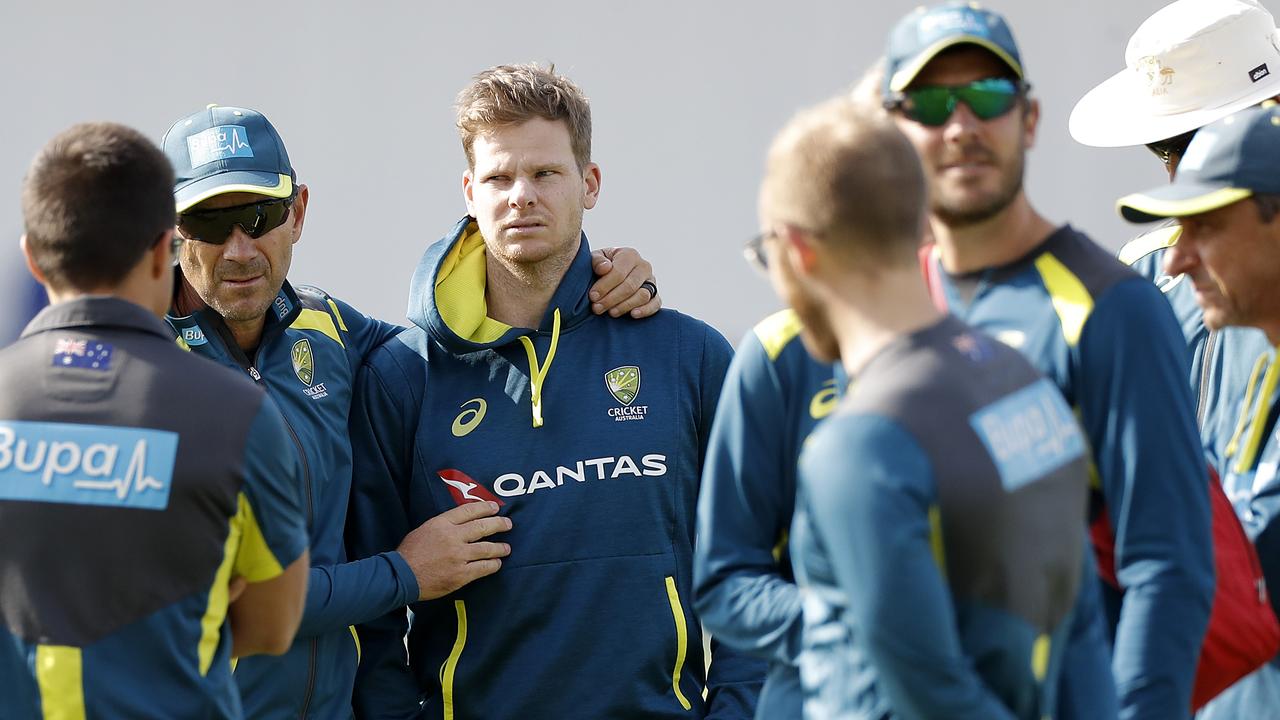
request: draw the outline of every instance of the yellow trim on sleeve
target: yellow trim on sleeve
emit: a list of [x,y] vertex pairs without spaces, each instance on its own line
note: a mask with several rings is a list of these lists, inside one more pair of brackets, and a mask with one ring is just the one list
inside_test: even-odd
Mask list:
[[330,308],[340,330],[344,332],[349,332],[338,307],[332,299],[328,299],[327,303]]
[[1181,232],[1181,228],[1178,224],[1169,226],[1161,227],[1144,234],[1126,243],[1117,254],[1117,258],[1126,265],[1132,265],[1142,258],[1158,250],[1169,248],[1176,244]]
[[80,648],[67,646],[37,645],[35,663],[36,676],[45,720],[84,720],[86,716],[83,682],[82,653]]
[[[1253,466],[1261,445],[1267,418],[1280,376],[1280,362],[1272,355],[1262,379],[1260,392],[1256,400],[1256,408],[1252,414],[1246,443],[1236,462],[1235,469],[1236,473],[1243,473]],[[1247,404],[1244,412],[1249,412]]]
[[1270,353],[1265,351],[1256,359],[1249,378],[1245,397],[1234,430],[1224,451],[1226,458],[1232,458],[1237,451],[1239,442],[1248,423],[1250,417],[1258,382],[1267,366]]
[[1168,200],[1140,194],[1131,194],[1118,199],[1116,206],[1118,211],[1128,220],[1141,222],[1171,217],[1183,217],[1207,212],[1227,206],[1249,197],[1253,194],[1251,190],[1227,187],[1212,191],[1196,197],[1178,200]]
[[336,342],[341,346],[346,347],[339,334],[332,316],[322,310],[302,309],[290,328],[300,330],[315,330],[319,331]]
[[435,284],[436,306],[443,321],[458,336],[477,343],[487,343],[495,341],[512,328],[508,325],[488,317],[485,296],[487,281],[486,258],[484,240],[476,224],[472,223],[461,240],[457,242],[440,264]]
[[1041,634],[1036,640],[1033,646],[1032,653],[1032,671],[1037,681],[1043,681],[1046,676],[1050,659],[1051,641],[1050,635],[1046,634]]
[[465,603],[461,600],[454,600],[457,621],[457,633],[454,644],[441,670],[440,674],[442,698],[443,720],[453,720],[455,703],[454,692],[454,683],[457,665],[466,643],[467,635],[467,617]]
[[665,580],[667,596],[670,604],[675,624],[677,639],[677,652],[672,677],[672,687],[679,702],[686,712],[692,709],[691,703],[682,692],[680,688],[680,680],[684,663],[686,659],[688,638],[686,622],[673,576],[667,576]]
[[1068,346],[1075,347],[1078,343],[1084,326],[1093,308],[1093,299],[1079,278],[1050,253],[1044,253],[1035,259],[1035,265],[1049,294],[1054,308],[1059,318],[1062,331]]
[[247,505],[244,494],[240,493],[237,499],[237,513],[228,520],[228,535],[224,541],[223,558],[216,571],[208,596],[207,606],[201,621],[201,635],[197,646],[200,676],[207,676],[219,643],[227,613],[229,597],[229,584],[234,564],[239,551],[243,530],[243,512]]
[[178,346],[178,347],[187,352],[191,351],[190,345],[179,335],[175,337],[175,342]]
[[239,495],[240,508],[239,513],[242,520],[242,536],[234,567],[234,574],[251,583],[265,582],[282,574],[284,570],[280,562],[268,545],[259,525],[252,507],[246,495],[242,491]]
[[947,574],[946,565],[946,556],[943,531],[940,514],[940,508],[936,505],[931,505],[928,510],[928,520],[930,528],[930,544],[933,557],[940,572],[945,579]]
[[786,309],[773,314],[761,321],[754,327],[753,332],[765,350],[770,361],[775,361],[787,344],[797,337],[804,327],[794,310]]

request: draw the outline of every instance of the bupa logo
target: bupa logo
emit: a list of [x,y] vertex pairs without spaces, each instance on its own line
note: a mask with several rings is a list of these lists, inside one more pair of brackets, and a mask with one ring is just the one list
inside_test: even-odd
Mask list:
[[58,423],[8,421],[0,423],[0,500],[28,501],[160,510],[167,507],[178,445],[178,435],[172,432],[150,429]]
[[186,140],[192,169],[197,168],[209,163],[229,158],[241,158],[254,157],[254,152],[248,140],[248,134],[244,126],[234,125],[226,125],[212,127],[187,137]]
[[311,346],[308,340],[304,338],[299,340],[293,344],[291,354],[292,367],[296,376],[301,382],[309,387],[313,384],[315,375],[314,366],[314,358]]
[[609,408],[608,415],[617,421],[644,420],[647,413],[648,406],[633,406],[640,389],[641,376],[639,366],[629,365],[618,367],[609,371],[604,376],[606,388],[615,400],[624,406]]
[[196,326],[195,327],[183,328],[181,332],[182,340],[189,346],[193,347],[206,344],[208,340],[200,327]]
[[493,495],[489,490],[460,470],[454,469],[443,469],[436,472],[439,478],[443,481],[455,502],[460,505],[470,502],[478,502],[485,501],[494,502],[500,507],[505,504],[502,500]]
[[277,295],[273,303],[273,307],[277,315],[277,320],[282,320],[290,313],[291,305],[282,292],[281,294]]

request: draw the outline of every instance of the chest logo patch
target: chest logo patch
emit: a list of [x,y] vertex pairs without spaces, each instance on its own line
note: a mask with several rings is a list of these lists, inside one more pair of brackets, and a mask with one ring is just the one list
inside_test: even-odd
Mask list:
[[496,503],[500,507],[506,504],[487,488],[471,478],[465,473],[456,469],[442,469],[437,471],[437,475],[446,486],[452,498],[459,506],[471,502],[482,502],[487,501]]
[[636,398],[640,388],[640,372],[638,366],[622,366],[609,371],[605,375],[605,381],[607,389],[616,400],[624,405],[631,405]]
[[481,398],[472,398],[461,405],[462,411],[455,418],[452,424],[452,434],[456,437],[464,437],[474,430],[483,420],[487,411],[487,402]]
[[291,353],[291,361],[293,370],[300,381],[309,387],[312,385],[315,377],[314,358],[311,346],[308,340],[304,338],[294,343]]

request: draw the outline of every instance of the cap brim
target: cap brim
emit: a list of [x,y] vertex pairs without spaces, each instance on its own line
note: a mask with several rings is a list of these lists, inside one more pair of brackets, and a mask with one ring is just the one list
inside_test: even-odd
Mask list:
[[1179,184],[1175,182],[1150,191],[1132,194],[1121,198],[1117,201],[1117,209],[1124,219],[1136,223],[1152,222],[1169,218],[1178,218],[1207,212],[1221,208],[1251,196],[1253,191],[1222,184],[1201,184],[1189,183]]
[[1002,48],[988,39],[972,35],[955,35],[941,39],[920,52],[909,62],[902,65],[890,79],[889,88],[890,92],[901,92],[910,84],[925,66],[944,50],[962,44],[970,44],[979,46],[993,53],[1014,71],[1020,79],[1024,76],[1022,66]]
[[236,192],[243,192],[279,198],[292,196],[294,189],[291,177],[284,174],[241,170],[227,172],[198,180],[176,190],[174,194],[177,212],[181,213],[203,201],[219,195]]
[[1133,80],[1134,73],[1126,68],[1091,90],[1077,102],[1069,118],[1069,132],[1076,141],[1085,145],[1099,147],[1118,147],[1142,145],[1174,137],[1196,129],[1280,94],[1280,73],[1273,74],[1269,79],[1240,98],[1215,107],[1179,113],[1155,114],[1150,106],[1139,102],[1145,89],[1136,85]]

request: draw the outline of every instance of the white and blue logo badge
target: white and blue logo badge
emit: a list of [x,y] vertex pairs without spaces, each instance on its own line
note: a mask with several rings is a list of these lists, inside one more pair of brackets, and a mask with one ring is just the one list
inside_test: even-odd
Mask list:
[[186,344],[191,347],[207,344],[208,340],[199,325],[190,327],[182,328],[181,333],[181,337]]
[[246,128],[239,125],[224,125],[209,128],[186,138],[192,168],[196,168],[215,161],[231,158],[245,158],[254,157],[254,153],[248,139]]
[[0,421],[0,500],[27,501],[159,510],[167,507],[176,459],[178,436],[175,432],[139,428],[44,422]]
[[1061,467],[1083,456],[1085,452],[1085,442],[1075,418],[1054,385],[1044,378],[982,408],[970,417],[970,424],[987,449],[999,473],[1005,490],[1012,492],[1027,484],[1040,479]]

